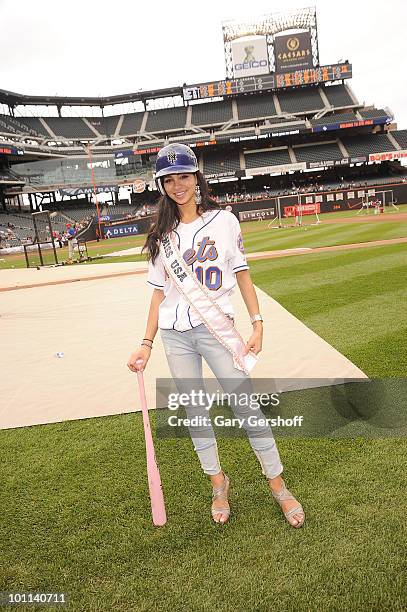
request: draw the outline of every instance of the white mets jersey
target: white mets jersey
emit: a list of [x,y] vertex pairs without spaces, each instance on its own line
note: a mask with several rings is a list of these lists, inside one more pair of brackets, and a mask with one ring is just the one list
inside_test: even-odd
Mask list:
[[[199,218],[188,224],[180,223],[174,231],[178,247],[186,263],[201,283],[205,285],[226,315],[233,316],[234,312],[230,299],[236,284],[235,273],[249,268],[245,256],[241,231],[239,223],[233,213],[223,210],[211,210],[204,213]],[[176,287],[166,273],[159,254],[154,263],[149,262],[148,279],[148,284],[164,291],[165,298],[160,305],[158,327],[164,329],[173,329],[181,332],[189,330],[203,323],[188,303],[180,294]]]

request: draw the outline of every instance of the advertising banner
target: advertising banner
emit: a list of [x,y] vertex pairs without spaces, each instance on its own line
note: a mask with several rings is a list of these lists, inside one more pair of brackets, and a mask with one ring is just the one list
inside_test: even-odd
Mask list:
[[350,157],[343,157],[345,158],[334,160],[322,160],[314,162],[307,162],[307,168],[312,169],[322,167],[327,167],[338,166],[349,165],[350,161]]
[[243,134],[231,135],[222,135],[217,137],[217,142],[226,142],[235,143],[249,141],[260,141],[279,136],[296,135],[302,132],[310,132],[309,128],[301,126],[296,129],[282,129],[281,131],[277,131],[263,132],[259,134],[253,134],[247,135]]
[[0,143],[0,154],[5,155],[23,155],[25,150],[19,147],[9,145],[4,143]]
[[135,193],[141,193],[145,191],[146,187],[146,182],[142,179],[136,179],[133,184],[133,188]]
[[[74,196],[86,194],[94,194],[94,189],[92,185],[88,187],[72,188],[60,188],[59,191],[60,195]],[[118,185],[100,185],[96,187],[96,193],[114,192],[118,192],[119,188]]]
[[225,178],[234,177],[236,176],[236,172],[234,171],[223,171],[225,172],[221,172],[205,174],[205,177],[208,179],[219,178]]
[[110,238],[115,238],[130,235],[136,235],[140,233],[140,229],[138,224],[133,223],[127,225],[104,227],[104,235]]
[[305,215],[320,214],[320,202],[316,203],[310,203],[292,206],[284,206],[284,217],[290,217],[297,216],[300,214]]
[[320,124],[312,127],[312,132],[323,132],[335,130],[344,129],[374,125],[378,125],[388,123],[389,116],[385,115],[377,118],[343,122]]
[[369,161],[391,161],[396,159],[407,158],[407,150],[400,150],[398,151],[383,152],[377,153],[369,154]]
[[258,210],[253,210],[243,211],[239,212],[239,219],[241,222],[246,221],[250,221],[269,218],[275,218],[276,214],[274,206],[269,208]]
[[233,63],[233,69],[234,77],[246,77],[268,73],[269,69],[268,54],[266,36],[254,37],[243,40],[239,39],[232,42],[231,46]]
[[313,68],[311,40],[311,35],[310,31],[296,33],[296,34],[276,36],[274,40],[275,64],[277,74],[292,69],[296,70],[309,68]]
[[252,176],[270,174],[278,174],[287,173],[291,171],[297,171],[306,169],[306,162],[299,162],[297,163],[271,166],[255,168],[246,169],[246,176]]
[[361,163],[365,163],[368,159],[364,156],[357,157],[343,157],[342,159],[332,160],[323,160],[312,162],[306,162],[307,169],[313,169],[321,167],[325,167],[342,166],[352,164]]

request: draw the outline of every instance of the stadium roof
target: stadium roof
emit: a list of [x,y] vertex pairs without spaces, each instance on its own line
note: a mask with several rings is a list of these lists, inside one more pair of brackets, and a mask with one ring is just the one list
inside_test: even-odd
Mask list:
[[129,102],[145,101],[149,99],[153,99],[171,96],[182,96],[183,89],[180,86],[168,88],[160,89],[102,97],[88,97],[82,96],[78,97],[60,96],[43,96],[23,94],[0,89],[0,102],[9,106],[26,105],[85,106],[97,106],[101,107]]

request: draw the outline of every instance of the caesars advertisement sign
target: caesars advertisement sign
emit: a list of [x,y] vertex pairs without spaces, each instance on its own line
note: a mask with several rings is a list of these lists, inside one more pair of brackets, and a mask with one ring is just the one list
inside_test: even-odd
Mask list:
[[267,45],[265,36],[247,38],[244,40],[240,39],[231,43],[231,47],[232,53],[234,78],[238,78],[256,75],[265,74],[269,72],[269,67]]
[[311,39],[310,31],[289,35],[282,35],[274,37],[274,46],[276,73],[285,72],[289,70],[295,70],[313,68],[312,56]]

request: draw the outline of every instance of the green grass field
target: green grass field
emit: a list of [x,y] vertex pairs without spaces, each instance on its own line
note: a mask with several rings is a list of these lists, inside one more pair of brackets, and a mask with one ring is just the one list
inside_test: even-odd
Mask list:
[[[362,222],[366,216],[373,217],[373,215],[358,215],[353,211],[341,211],[319,215],[322,221],[320,225],[305,225],[301,227],[287,227],[280,229],[268,229],[269,221],[258,221],[241,223],[243,232],[246,252],[252,252],[296,248],[311,248],[373,241],[394,238],[407,237],[407,220],[394,221],[392,211],[386,212],[384,219],[379,222]],[[120,261],[141,261],[145,259],[145,255],[124,255],[120,257],[103,257],[110,253],[144,245],[145,235],[131,237],[116,238],[99,242],[89,242],[87,246],[89,256],[97,259],[77,265],[85,265],[101,263],[112,263]],[[24,254],[2,255],[0,250],[0,269],[26,267]],[[58,261],[62,262],[68,260],[68,248],[57,249]],[[31,253],[29,257],[31,266],[39,265],[39,258],[37,253]],[[336,220],[340,221],[345,218],[350,218],[352,223],[324,224],[324,220]],[[44,263],[50,265],[53,261],[53,255],[44,251]],[[400,212],[407,212],[407,204],[398,206]]]
[[[307,516],[305,525],[300,531],[289,527],[269,492],[249,443],[243,438],[217,438],[223,470],[231,476],[231,520],[221,527],[210,520],[210,484],[200,468],[190,439],[155,439],[169,520],[165,528],[152,528],[145,463],[144,437],[141,413],[114,416],[2,431],[0,452],[2,483],[0,491],[2,559],[0,571],[0,590],[65,591],[71,602],[69,609],[88,611],[230,611],[324,611],[406,610],[407,598],[405,551],[405,505],[407,444],[404,438],[278,439],[286,481],[304,505]],[[250,262],[254,282],[372,377],[404,377],[406,372],[406,279],[407,253],[405,243]],[[260,222],[243,225],[247,251],[307,246],[358,242],[406,235],[405,223],[386,221],[373,225],[353,224],[317,226],[304,235],[304,228],[265,231],[259,236]],[[114,250],[129,248],[114,241]],[[157,415],[152,411],[151,420],[153,432]]]

